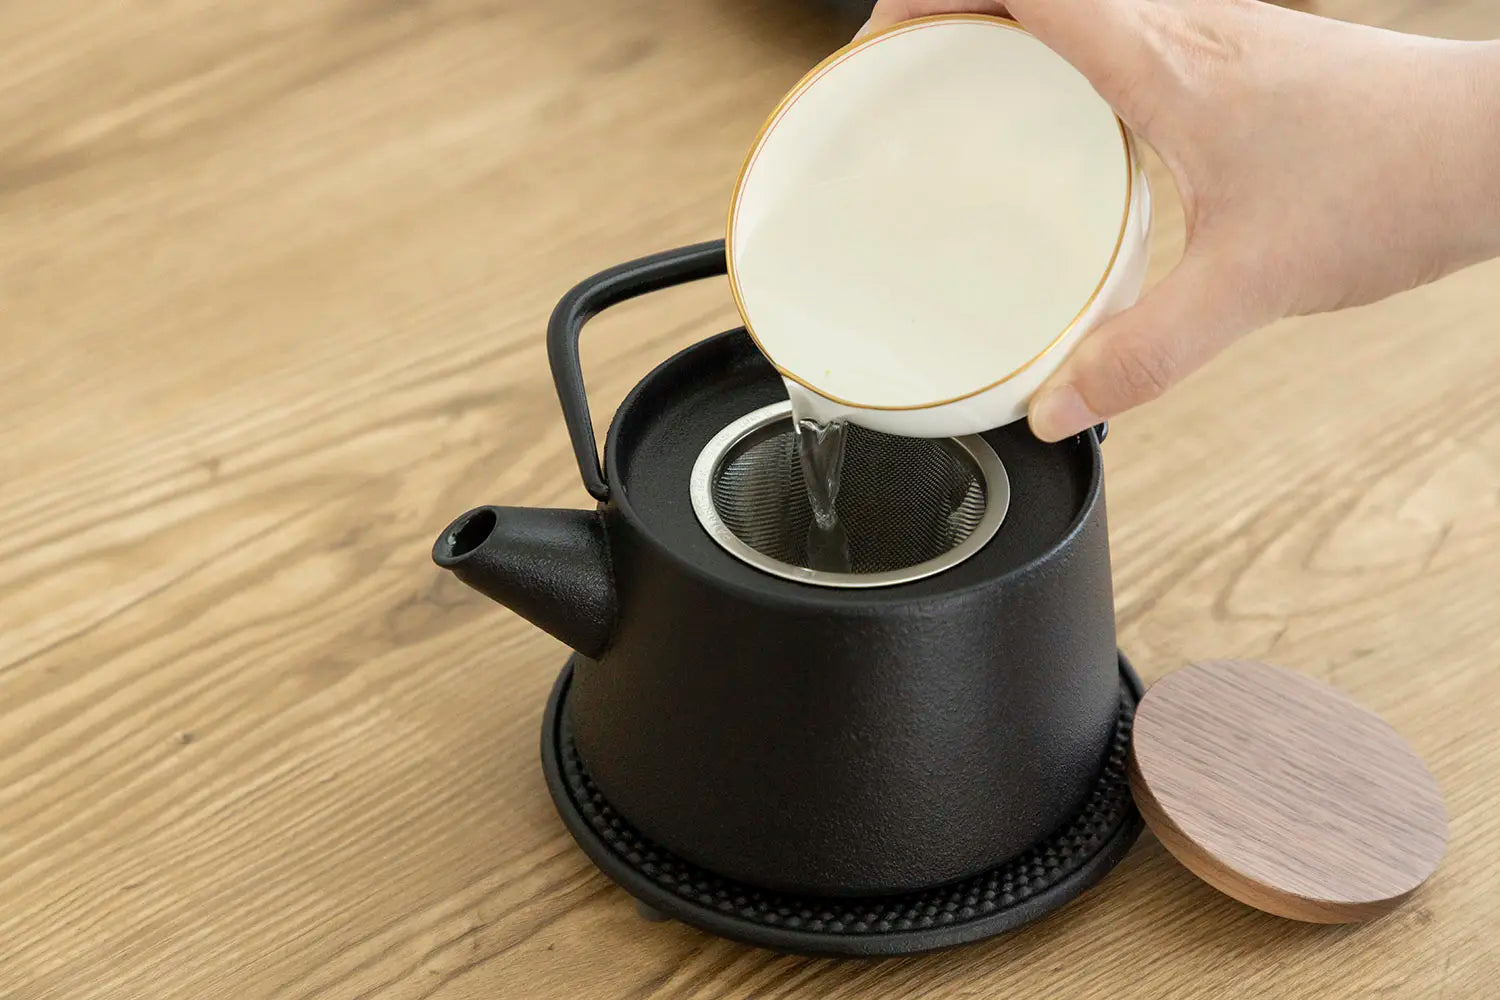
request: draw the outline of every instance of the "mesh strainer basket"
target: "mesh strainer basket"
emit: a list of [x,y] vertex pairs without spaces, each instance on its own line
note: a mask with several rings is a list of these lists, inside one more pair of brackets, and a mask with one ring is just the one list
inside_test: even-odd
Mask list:
[[847,433],[841,485],[834,505],[848,537],[851,573],[835,573],[809,568],[808,537],[813,518],[797,453],[789,402],[756,411],[729,425],[709,442],[694,465],[691,490],[694,509],[705,530],[727,551],[759,569],[784,578],[831,587],[875,587],[913,581],[955,566],[982,548],[998,530],[1009,502],[1009,480],[995,451],[980,437],[925,439],[898,437],[851,425]]

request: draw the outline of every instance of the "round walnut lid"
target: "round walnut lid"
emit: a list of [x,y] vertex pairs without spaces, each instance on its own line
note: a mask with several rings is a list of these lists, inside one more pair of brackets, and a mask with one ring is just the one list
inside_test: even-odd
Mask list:
[[1317,680],[1263,663],[1225,660],[1199,663],[1164,677],[1149,689],[1136,712],[1130,759],[1130,785],[1141,814],[1165,847],[1198,877],[1241,902],[1280,916],[1322,924],[1369,920],[1394,908],[1434,873],[1446,846],[1447,824],[1440,789],[1421,759],[1385,721]]

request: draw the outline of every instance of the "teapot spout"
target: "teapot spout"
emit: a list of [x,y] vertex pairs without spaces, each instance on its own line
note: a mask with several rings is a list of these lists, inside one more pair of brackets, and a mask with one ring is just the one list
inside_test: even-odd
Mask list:
[[608,647],[616,619],[616,601],[602,524],[596,511],[482,506],[464,513],[443,530],[433,547],[433,561],[472,588],[513,611],[585,656],[596,659]]

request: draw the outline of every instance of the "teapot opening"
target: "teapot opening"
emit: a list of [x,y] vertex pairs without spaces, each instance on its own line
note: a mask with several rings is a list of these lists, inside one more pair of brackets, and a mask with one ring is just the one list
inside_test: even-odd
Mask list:
[[462,558],[481,546],[490,536],[497,524],[497,516],[491,508],[479,508],[463,518],[445,534],[435,558],[439,565],[445,567]]
[[790,405],[783,403],[763,407],[730,424],[705,446],[694,465],[690,487],[694,512],[709,535],[729,553],[760,570],[787,579],[829,587],[866,588],[906,583],[942,572],[968,559],[992,539],[1006,515],[1010,494],[1007,472],[996,452],[982,437],[906,439],[850,425],[843,462],[843,484],[833,504],[847,543],[846,572],[818,566],[812,552],[812,513],[792,430]]

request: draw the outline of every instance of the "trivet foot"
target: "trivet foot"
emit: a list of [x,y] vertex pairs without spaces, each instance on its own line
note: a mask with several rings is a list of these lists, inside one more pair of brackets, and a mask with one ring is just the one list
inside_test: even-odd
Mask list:
[[655,923],[668,922],[671,918],[660,911],[637,899],[635,902],[635,906],[637,913],[640,917],[648,922]]

